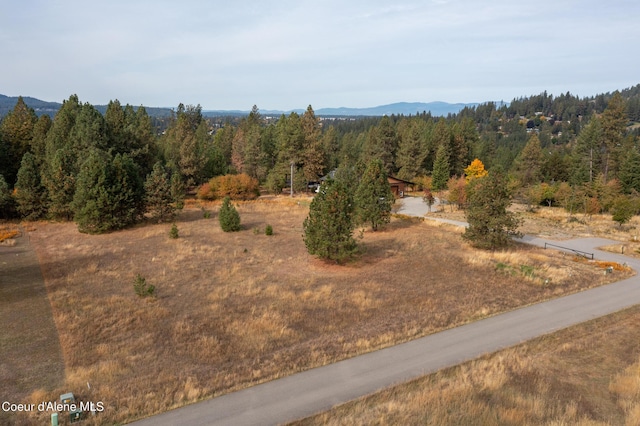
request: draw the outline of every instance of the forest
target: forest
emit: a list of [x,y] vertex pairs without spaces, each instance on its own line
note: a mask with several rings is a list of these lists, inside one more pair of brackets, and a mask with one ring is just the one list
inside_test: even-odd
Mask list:
[[74,220],[82,232],[107,232],[137,223],[150,215],[161,220],[169,218],[185,197],[218,176],[234,175],[255,181],[263,191],[279,194],[290,185],[292,166],[294,190],[305,191],[324,174],[336,169],[352,189],[371,159],[381,160],[386,173],[413,182],[421,189],[455,192],[460,208],[466,205],[460,181],[473,159],[479,159],[489,172],[498,168],[508,173],[510,189],[522,201],[533,207],[538,204],[559,205],[571,213],[594,214],[607,211],[624,217],[640,213],[640,85],[583,99],[568,93],[555,96],[545,93],[519,98],[499,107],[489,102],[446,117],[435,117],[426,112],[411,116],[366,117],[353,120],[330,119],[316,116],[310,105],[302,115],[294,112],[275,119],[263,117],[256,105],[246,117],[204,117],[200,106],[180,104],[170,118],[151,118],[144,107],[122,106],[118,100],[110,101],[104,114],[89,103],[81,103],[76,95],[69,96],[55,116],[38,115],[20,99],[0,124],[0,218]]

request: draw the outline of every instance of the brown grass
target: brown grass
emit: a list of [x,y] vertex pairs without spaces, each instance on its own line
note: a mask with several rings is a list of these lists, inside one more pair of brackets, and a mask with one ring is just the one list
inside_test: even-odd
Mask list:
[[493,425],[624,425],[633,426],[640,424],[640,358],[637,337],[640,330],[640,307],[629,310],[567,329],[459,366],[445,370],[346,404],[330,411],[292,424],[299,425],[446,425],[472,424]]
[[[563,208],[538,206],[534,211],[529,211],[523,204],[513,204],[509,210],[517,213],[523,221],[518,230],[523,233],[558,240],[587,237],[602,237],[631,243],[632,249],[624,254],[631,254],[636,249],[640,249],[640,216],[634,216],[629,223],[622,226],[612,220],[611,214],[586,215],[580,214],[569,215]],[[457,209],[453,204],[445,207],[440,207],[440,211],[427,214],[427,216],[445,218],[462,221],[466,220],[464,210]],[[620,252],[620,247],[616,247],[613,251]]]
[[[574,262],[553,252],[522,245],[507,253],[488,254],[472,249],[459,238],[460,229],[412,220],[395,219],[383,232],[364,232],[362,255],[344,267],[325,263],[307,255],[301,236],[309,199],[274,199],[238,203],[243,225],[241,233],[222,233],[217,220],[218,203],[189,203],[177,221],[181,238],[168,238],[169,224],[145,225],[107,235],[79,235],[74,224],[40,224],[30,239],[37,248],[61,342],[66,368],[65,386],[51,390],[34,389],[30,400],[54,399],[70,390],[86,400],[104,401],[106,411],[88,423],[123,422],[278,377],[418,337],[489,315],[621,278],[624,272],[606,276],[591,264]],[[134,293],[132,283],[137,273],[157,288],[157,298],[140,299]],[[251,231],[270,223],[274,228],[274,236],[256,235]],[[201,206],[214,213],[204,220]],[[43,423],[43,415],[30,418]]]

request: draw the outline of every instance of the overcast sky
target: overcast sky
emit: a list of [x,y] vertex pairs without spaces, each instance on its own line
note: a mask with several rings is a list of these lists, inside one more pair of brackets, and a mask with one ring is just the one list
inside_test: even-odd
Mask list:
[[636,0],[583,0],[579,1],[447,0],[402,1],[360,0],[273,1],[123,0],[96,1],[86,0],[0,0],[0,93],[11,96],[23,95],[59,102],[76,92],[83,103],[102,104],[117,98],[124,104],[175,107],[178,103],[202,105],[204,109],[249,109],[255,104],[262,109],[280,109],[338,107],[365,107],[397,102],[479,102],[539,94],[545,90],[555,95],[569,91],[580,96],[590,96],[640,84],[640,2]]

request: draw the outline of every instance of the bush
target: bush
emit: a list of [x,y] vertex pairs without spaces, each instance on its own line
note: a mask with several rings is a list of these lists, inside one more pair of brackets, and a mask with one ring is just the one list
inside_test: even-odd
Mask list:
[[146,279],[139,274],[137,274],[135,279],[133,283],[134,290],[137,295],[141,297],[153,296],[155,292],[155,286],[147,284]]
[[229,195],[224,200],[220,210],[219,216],[220,226],[224,232],[234,232],[240,230],[240,218],[239,214],[233,205],[231,204]]
[[196,197],[200,199],[209,200],[213,200],[228,197],[235,200],[249,200],[256,199],[259,195],[259,184],[257,180],[245,174],[239,174],[237,175],[230,175],[220,176],[213,178],[207,183],[201,186],[197,192]]
[[169,233],[169,237],[173,239],[175,239],[179,238],[179,232],[176,224],[174,223],[171,228]]
[[269,236],[273,235],[273,229],[271,225],[267,224],[265,228],[265,235]]

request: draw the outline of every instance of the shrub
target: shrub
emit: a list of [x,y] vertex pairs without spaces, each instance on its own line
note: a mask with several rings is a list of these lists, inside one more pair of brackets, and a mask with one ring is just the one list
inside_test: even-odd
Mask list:
[[228,197],[235,200],[251,200],[259,197],[259,184],[257,180],[245,174],[239,174],[237,175],[227,175],[215,177],[200,187],[196,195],[197,199],[212,200]]
[[220,226],[224,232],[234,232],[240,230],[240,218],[239,214],[233,205],[231,204],[229,195],[224,200],[220,210],[219,216]]
[[267,224],[265,228],[265,235],[269,236],[273,235],[273,229],[271,225]]
[[169,237],[173,239],[175,239],[179,238],[179,232],[176,224],[174,223],[171,228],[169,233]]
[[146,279],[139,274],[137,274],[134,280],[133,285],[135,293],[140,297],[154,296],[155,291],[155,286],[147,284]]

